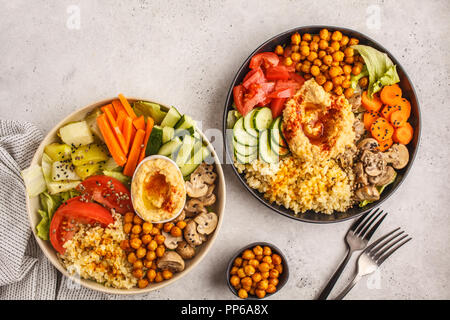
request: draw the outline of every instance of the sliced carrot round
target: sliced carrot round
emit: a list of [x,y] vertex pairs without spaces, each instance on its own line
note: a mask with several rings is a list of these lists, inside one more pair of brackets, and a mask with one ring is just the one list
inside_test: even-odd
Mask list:
[[368,111],[373,111],[377,112],[381,109],[382,105],[382,102],[377,94],[374,94],[372,98],[369,97],[367,93],[367,91],[364,91],[361,97],[361,102],[364,108]]
[[392,137],[393,141],[399,143],[406,145],[412,140],[414,131],[411,125],[407,122],[404,126],[396,128]]
[[387,86],[383,87],[383,88],[380,94],[381,101],[385,104],[392,106],[396,105],[398,100],[402,99],[402,91],[399,85],[398,84],[394,84],[394,85]]
[[380,151],[383,152],[387,150],[392,146],[393,142],[392,138],[387,140],[379,142],[379,146],[376,148]]
[[373,123],[376,119],[380,117],[379,113],[374,111],[367,111],[364,113],[363,120],[363,121],[365,129],[369,131]]
[[407,115],[404,111],[399,110],[394,112],[393,112],[390,117],[390,121],[393,126],[396,127],[400,127],[405,126],[408,120],[408,116]]
[[394,128],[393,127],[386,119],[380,117],[376,120],[374,122],[371,127],[371,132],[373,137],[378,141],[383,141],[391,139],[394,132]]
[[391,114],[396,111],[400,109],[396,106],[385,105],[382,109],[381,111],[381,115],[386,119],[389,121]]
[[400,111],[404,112],[407,116],[407,118],[409,118],[411,113],[411,105],[409,101],[407,99],[403,98],[397,102],[396,106]]

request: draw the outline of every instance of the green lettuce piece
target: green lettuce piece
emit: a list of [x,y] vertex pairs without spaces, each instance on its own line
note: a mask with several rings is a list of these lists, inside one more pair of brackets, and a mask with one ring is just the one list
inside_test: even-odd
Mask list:
[[47,213],[46,217],[51,220],[55,211],[60,206],[63,201],[60,195],[50,195],[46,192],[44,192],[40,194],[40,202],[42,211],[46,212]]
[[38,210],[38,212],[41,216],[42,218],[38,225],[37,224],[36,229],[38,237],[42,239],[43,240],[49,240],[49,235],[50,223],[51,219],[49,219],[46,212],[42,210]]
[[118,180],[125,185],[129,185],[131,182],[131,177],[129,177],[121,173],[122,172],[110,171],[104,170],[103,173],[104,175],[112,177]]
[[396,67],[386,53],[381,52],[369,46],[363,45],[353,45],[352,48],[358,51],[363,58],[366,65],[369,76],[369,84],[368,91],[369,97],[373,97],[373,94],[381,90],[383,86],[390,85],[394,84],[400,81],[398,74],[396,70]]

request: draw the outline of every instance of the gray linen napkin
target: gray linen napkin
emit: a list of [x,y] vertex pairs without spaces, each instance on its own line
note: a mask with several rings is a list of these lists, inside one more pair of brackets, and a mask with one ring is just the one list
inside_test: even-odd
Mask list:
[[29,225],[26,208],[25,189],[20,171],[28,167],[35,151],[43,137],[39,129],[32,124],[27,122],[0,119],[0,300],[24,299],[97,299],[120,298],[116,296],[112,296],[93,291],[80,286],[59,274],[44,255],[33,236]]

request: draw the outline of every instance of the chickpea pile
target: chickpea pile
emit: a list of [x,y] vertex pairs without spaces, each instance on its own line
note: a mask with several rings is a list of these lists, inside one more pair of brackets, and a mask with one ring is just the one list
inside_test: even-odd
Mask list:
[[159,270],[156,261],[164,255],[166,248],[164,244],[165,238],[161,233],[163,231],[169,233],[175,237],[182,236],[182,230],[186,225],[186,221],[178,221],[175,225],[172,221],[164,224],[154,224],[144,221],[133,212],[129,212],[124,215],[123,228],[124,232],[129,235],[129,239],[121,241],[120,247],[127,253],[127,260],[133,267],[132,275],[138,279],[138,288],[144,288],[154,282],[158,283],[173,278],[173,273],[169,270]]
[[[344,94],[346,98],[350,98],[354,94],[354,89],[350,87],[350,82],[351,76],[360,74],[364,65],[364,60],[351,46],[359,43],[359,40],[355,38],[350,38],[337,30],[333,32],[323,28],[318,35],[312,35],[307,32],[301,36],[298,32],[291,36],[291,44],[285,47],[278,45],[275,49],[276,54],[283,57],[282,61],[287,66],[294,65],[297,72],[300,72],[306,80],[313,78],[328,92],[333,92],[338,95]],[[368,82],[367,77],[363,77],[359,83],[363,88],[367,86]]]
[[255,295],[259,298],[264,298],[267,293],[274,293],[279,282],[279,276],[283,271],[282,259],[280,255],[273,253],[270,247],[266,246],[262,247],[258,245],[253,248],[252,250],[248,249],[243,252],[241,256],[236,258],[230,272],[230,283],[238,292],[238,296],[243,299],[247,298],[249,294]]

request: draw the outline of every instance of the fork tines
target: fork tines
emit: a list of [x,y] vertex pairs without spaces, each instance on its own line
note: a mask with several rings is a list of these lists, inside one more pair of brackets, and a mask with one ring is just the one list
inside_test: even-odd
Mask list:
[[[384,219],[388,213],[383,213],[384,211],[377,208],[376,210],[370,211],[363,215],[352,225],[350,229],[354,232],[354,234],[366,240],[370,240],[370,239]],[[377,221],[373,227],[371,228],[372,224]],[[378,218],[381,216],[380,220]]]
[[404,234],[404,231],[399,231],[401,228],[397,228],[392,231],[381,237],[368,246],[363,252],[369,255],[379,266],[393,253],[402,246],[412,239],[408,234]]

